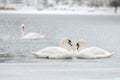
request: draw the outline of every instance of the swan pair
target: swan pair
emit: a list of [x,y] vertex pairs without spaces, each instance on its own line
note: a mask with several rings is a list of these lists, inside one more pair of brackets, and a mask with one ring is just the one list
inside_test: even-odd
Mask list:
[[21,39],[33,40],[38,39],[45,38],[45,35],[40,34],[38,33],[32,32],[25,35],[25,31],[24,33],[25,29],[24,24],[21,24],[21,29],[22,35]]
[[[31,52],[34,53],[37,57],[46,58],[51,58],[55,59],[59,58],[57,59],[64,58],[72,58],[74,55],[79,58],[102,58],[111,56],[111,53],[107,52],[106,50],[95,47],[93,47],[87,48],[86,41],[82,39],[79,40],[76,44],[77,50],[75,52],[71,49],[67,47],[64,45],[66,41],[71,47],[72,45],[72,44],[71,40],[67,38],[63,38],[61,41],[60,47],[54,46],[45,48],[41,50],[36,52]],[[80,49],[80,44],[82,46]]]

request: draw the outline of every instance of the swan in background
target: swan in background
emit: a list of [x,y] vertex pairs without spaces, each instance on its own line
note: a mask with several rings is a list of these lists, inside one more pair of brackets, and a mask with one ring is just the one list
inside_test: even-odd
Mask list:
[[[86,41],[82,39],[81,39],[77,42],[76,46],[77,46],[76,56],[79,58],[99,58],[110,57],[112,54],[105,50],[97,47],[91,47],[87,48]],[[81,48],[80,49],[80,47],[81,47]]]
[[25,31],[24,33],[25,29],[24,24],[21,24],[21,28],[23,28],[21,30],[22,34],[22,38],[20,39],[38,39],[45,38],[45,35],[43,35],[36,33],[32,32],[25,35]]
[[73,53],[73,50],[65,46],[64,43],[67,42],[71,47],[72,45],[71,40],[67,38],[63,38],[61,41],[60,47],[54,46],[48,47],[36,52],[31,52],[34,53],[37,57],[46,58],[51,58],[56,59],[59,58],[57,59],[64,58],[62,59],[67,58],[71,58]]

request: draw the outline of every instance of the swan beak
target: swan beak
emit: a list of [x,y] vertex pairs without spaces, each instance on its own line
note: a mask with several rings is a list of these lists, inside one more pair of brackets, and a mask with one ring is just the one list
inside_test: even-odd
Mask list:
[[80,46],[78,42],[76,45],[77,46],[77,50],[78,50]]
[[71,40],[68,40],[68,43],[71,47],[72,45]]

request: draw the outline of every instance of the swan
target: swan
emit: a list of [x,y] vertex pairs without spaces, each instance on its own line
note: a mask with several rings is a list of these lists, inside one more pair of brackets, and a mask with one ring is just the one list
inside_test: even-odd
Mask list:
[[24,32],[25,29],[24,24],[21,24],[21,28],[23,28],[21,30],[22,34],[22,38],[20,39],[38,39],[45,38],[45,35],[43,35],[36,33],[32,32],[25,35]]
[[57,59],[58,58],[59,59],[64,58],[62,59],[67,58],[71,58],[73,53],[72,49],[69,48],[64,45],[65,41],[66,42],[71,46],[72,46],[71,40],[67,38],[63,38],[61,41],[60,47],[56,46],[54,46],[48,47],[36,52],[31,52],[33,53],[38,57],[44,58],[48,58]]
[[[81,39],[77,42],[76,47],[77,45],[77,51],[75,52],[77,57],[80,58],[99,58],[110,57],[112,54],[105,50],[97,47],[91,47],[87,48],[86,41],[82,39]],[[81,44],[81,49],[80,47]]]

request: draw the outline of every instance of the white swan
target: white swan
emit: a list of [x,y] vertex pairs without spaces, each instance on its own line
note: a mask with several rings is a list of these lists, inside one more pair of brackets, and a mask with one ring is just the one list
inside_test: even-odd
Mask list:
[[[110,57],[112,54],[105,50],[97,47],[93,47],[87,48],[86,41],[82,39],[81,39],[77,42],[76,46],[77,46],[76,56],[79,58],[99,58]],[[81,47],[81,48],[78,47],[82,46]]]
[[71,46],[72,46],[71,41],[71,40],[67,38],[63,38],[61,42],[61,46],[60,44],[61,47],[54,46],[45,48],[41,50],[36,52],[31,52],[34,53],[37,57],[46,58],[51,58],[55,59],[60,58],[58,59],[63,58],[71,58],[73,53],[72,49],[69,48],[64,45],[65,41],[66,42]]
[[34,32],[30,33],[29,33],[25,35],[24,32],[25,29],[24,24],[21,24],[21,28],[23,28],[21,30],[22,34],[22,38],[20,39],[38,39],[45,38],[45,35],[43,35],[36,33],[32,33]]

